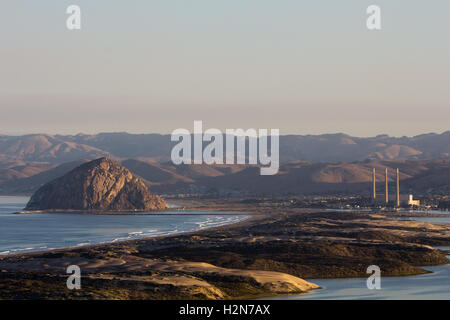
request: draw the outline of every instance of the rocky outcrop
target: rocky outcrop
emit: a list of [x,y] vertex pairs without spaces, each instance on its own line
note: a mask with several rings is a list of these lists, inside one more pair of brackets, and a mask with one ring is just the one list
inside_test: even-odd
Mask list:
[[160,197],[151,194],[142,180],[134,175],[126,168],[106,158],[101,158],[96,160],[83,164],[65,175],[46,184],[36,191],[25,208],[25,211],[52,210],[93,211],[121,212],[128,211],[142,211],[163,210],[169,207]]

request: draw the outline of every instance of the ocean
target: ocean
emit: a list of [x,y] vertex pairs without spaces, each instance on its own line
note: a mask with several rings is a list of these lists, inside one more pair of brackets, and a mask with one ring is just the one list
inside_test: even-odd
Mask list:
[[[95,215],[71,213],[47,213],[25,214],[11,214],[23,209],[28,201],[29,197],[7,196],[0,196],[0,255],[47,250],[53,249],[114,242],[128,240],[176,234],[200,230],[207,228],[235,223],[245,220],[249,216],[224,214],[212,212],[201,212],[202,215],[189,215],[180,214],[176,215]],[[181,212],[175,211],[166,211],[167,214]]]

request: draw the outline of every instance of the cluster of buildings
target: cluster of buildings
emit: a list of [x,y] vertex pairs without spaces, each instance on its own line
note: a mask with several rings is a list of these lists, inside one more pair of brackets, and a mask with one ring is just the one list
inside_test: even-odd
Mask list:
[[399,207],[403,205],[414,206],[420,206],[420,200],[414,200],[413,194],[403,195],[400,194],[400,173],[398,167],[396,170],[396,190],[395,199],[390,199],[389,194],[389,187],[388,168],[385,169],[385,190],[384,197],[377,197],[376,186],[376,170],[377,169],[373,168],[372,179],[373,190],[372,197],[373,203],[378,205],[383,203],[389,205],[394,200],[396,205],[394,206]]

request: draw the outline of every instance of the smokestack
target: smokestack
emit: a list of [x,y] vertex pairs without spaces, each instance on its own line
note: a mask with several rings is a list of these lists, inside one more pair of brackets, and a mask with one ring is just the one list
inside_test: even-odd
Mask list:
[[385,189],[385,199],[387,205],[389,203],[388,186],[388,170],[386,167],[385,172],[385,184],[386,182]]
[[373,174],[372,178],[373,182],[373,199],[375,202],[376,196],[376,170],[377,169],[373,168]]
[[400,188],[399,180],[400,182],[399,175],[399,171],[398,167],[396,171],[397,185],[397,207],[400,207],[400,193],[399,186]]

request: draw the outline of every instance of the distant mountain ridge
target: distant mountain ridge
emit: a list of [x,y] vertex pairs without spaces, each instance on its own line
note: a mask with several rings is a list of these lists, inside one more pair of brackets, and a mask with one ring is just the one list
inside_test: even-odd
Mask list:
[[[271,195],[276,194],[360,194],[369,196],[371,190],[372,168],[376,169],[378,191],[383,192],[385,183],[385,168],[388,168],[391,193],[394,189],[395,173],[396,168],[400,169],[401,188],[402,193],[439,194],[448,194],[450,190],[450,159],[432,160],[373,161],[316,163],[304,161],[295,161],[282,165],[278,174],[273,176],[260,176],[258,167],[252,166],[232,166],[220,165],[216,166],[194,165],[175,166],[170,163],[155,163],[139,160],[129,160],[122,162],[130,171],[144,179],[156,193],[193,193],[245,194]],[[163,170],[171,175],[163,179],[155,175],[156,170]],[[210,169],[215,169],[214,174]]]
[[[131,173],[141,178],[150,189],[157,194],[174,193],[184,194],[188,193],[249,195],[298,194],[360,194],[368,196],[371,191],[372,168],[376,169],[379,192],[383,192],[385,167],[389,169],[390,191],[394,191],[395,171],[396,167],[400,169],[401,187],[402,193],[437,194],[450,194],[450,159],[385,161],[377,161],[316,163],[305,161],[294,161],[281,166],[279,174],[272,176],[260,176],[258,167],[246,165],[184,165],[176,166],[169,162],[164,163],[142,159],[128,159],[121,162]],[[53,179],[57,179],[88,160],[65,163],[26,178],[17,178],[0,184],[0,194],[30,194]]]
[[[144,158],[164,162],[170,160],[170,152],[175,143],[170,141],[170,135],[151,134],[101,133],[94,135],[56,135],[38,134],[18,136],[0,136],[0,163],[15,161],[36,162],[45,162],[53,164],[103,157],[109,157],[115,159]],[[280,136],[280,159],[282,163],[299,160],[318,162],[340,162],[361,161],[366,159],[381,160],[413,160],[450,158],[450,130],[441,134],[425,134],[412,137],[391,137],[384,135],[366,138],[353,137],[345,134],[301,135],[288,135]]]
[[84,158],[97,158],[108,155],[108,152],[89,145],[73,142],[63,136],[55,136],[43,134],[34,134],[36,135],[13,136],[0,136],[0,161],[5,161],[18,160],[25,161],[59,163],[78,160]]
[[418,192],[450,192],[450,130],[441,134],[428,134],[411,137],[403,137],[397,138],[384,135],[368,138],[360,138],[342,134],[308,135],[288,135],[280,137],[280,155],[281,165],[279,173],[272,177],[260,177],[258,167],[247,165],[187,165],[175,166],[170,160],[171,149],[175,143],[170,141],[170,135],[148,134],[104,133],[93,135],[48,135],[42,134],[18,136],[0,136],[0,194],[30,194],[46,183],[65,174],[89,159],[107,157],[119,162],[134,174],[139,176],[157,193],[219,192],[282,193],[307,193],[366,192],[367,184],[370,180],[372,167],[377,167],[379,176],[383,174],[384,167],[395,168],[399,167],[402,173],[402,186]]

